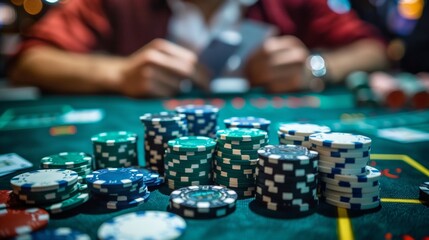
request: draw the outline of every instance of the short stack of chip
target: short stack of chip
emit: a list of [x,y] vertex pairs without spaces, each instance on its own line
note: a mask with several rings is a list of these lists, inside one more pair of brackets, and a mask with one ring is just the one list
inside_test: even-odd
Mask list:
[[188,126],[188,136],[204,136],[212,138],[215,138],[215,134],[217,129],[217,121],[219,109],[217,107],[210,105],[187,105],[183,106],[180,106],[175,109],[177,113],[186,115],[187,122]]
[[318,154],[314,151],[310,151],[306,148],[302,146],[292,145],[268,145],[258,150],[259,159],[260,158],[257,169],[257,188],[255,196],[256,201],[269,210],[275,211],[290,216],[311,213],[315,210],[318,204],[317,191],[317,174]]
[[332,131],[328,126],[322,126],[314,124],[298,123],[289,123],[287,124],[281,124],[278,131],[279,143],[288,145],[287,144],[303,146],[309,148],[311,147],[311,143],[309,141],[309,135],[316,133],[323,133]]
[[139,169],[125,168],[108,168],[106,169],[101,169],[93,172],[86,177],[87,185],[98,205],[102,205],[108,209],[121,209],[138,206],[144,203],[148,200],[150,193],[144,181],[143,174]]
[[317,133],[310,136],[310,141],[312,145],[312,149],[318,152],[320,159],[318,169],[321,182],[321,189],[327,203],[339,207],[355,210],[363,210],[375,208],[379,206],[380,202],[379,196],[380,192],[380,185],[379,181],[381,174],[378,170],[366,165],[370,159],[371,139],[365,136],[346,133],[331,132],[333,133]]
[[40,167],[43,169],[65,169],[74,171],[79,175],[78,180],[80,183],[84,182],[85,176],[91,172],[92,172],[92,167],[93,159],[91,155],[81,152],[62,152],[57,154],[56,154],[45,157],[41,159]]
[[165,154],[165,166],[167,182],[170,189],[177,189],[182,187],[211,184],[211,177],[213,153],[216,146],[216,141],[211,138],[202,136],[187,136],[168,141],[168,147]]
[[264,118],[259,118],[251,116],[246,116],[248,117],[232,117],[224,120],[224,123],[227,128],[254,128],[263,130],[268,132],[271,121]]
[[256,189],[255,184],[255,171],[258,160],[257,150],[268,143],[268,132],[258,129],[236,128],[230,128],[228,129],[217,131],[217,147],[214,162],[214,180],[216,184],[229,188],[235,191],[240,198],[253,197]]
[[74,208],[83,204],[89,199],[89,195],[83,191],[82,185],[78,183],[78,176],[76,172],[64,169],[41,169],[18,175],[12,178],[10,182],[15,196],[23,205],[31,205],[43,208],[52,214],[59,213]]
[[203,218],[212,218],[221,217],[230,214],[235,210],[236,206],[237,195],[235,191],[225,188],[227,187],[208,185],[200,186],[192,186],[181,188],[172,192],[170,195],[170,200],[169,211],[170,211],[184,217],[200,219]]
[[167,112],[153,113],[148,113],[140,116],[140,120],[144,126],[144,146],[146,166],[150,169],[159,172],[160,174],[164,174],[164,155],[168,141],[179,137],[186,136],[188,133],[186,115]]
[[93,149],[95,160],[95,165],[96,169],[105,168],[115,168],[135,166],[138,165],[137,152],[137,134],[131,132],[123,131],[116,131],[114,132],[105,132],[94,135],[91,139],[93,145]]

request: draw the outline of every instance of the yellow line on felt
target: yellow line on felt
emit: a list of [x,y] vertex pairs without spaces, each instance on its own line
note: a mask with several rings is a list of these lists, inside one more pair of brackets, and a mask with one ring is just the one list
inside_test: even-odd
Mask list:
[[396,154],[372,154],[370,155],[371,159],[376,160],[403,160],[403,157],[406,155]]
[[338,214],[338,220],[337,218],[338,226],[338,239],[341,240],[352,240],[354,239],[353,232],[350,219],[348,216],[347,210],[343,208],[337,208]]
[[381,202],[394,203],[404,203],[417,204],[421,204],[421,201],[417,199],[404,199],[388,198],[381,198]]
[[429,177],[429,170],[425,167],[407,155],[397,154],[371,154],[371,158],[375,160],[401,160],[405,162],[428,177]]

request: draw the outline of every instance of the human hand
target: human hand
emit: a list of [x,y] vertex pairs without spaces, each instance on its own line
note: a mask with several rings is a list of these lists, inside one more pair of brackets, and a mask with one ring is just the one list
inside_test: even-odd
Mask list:
[[288,35],[289,36],[274,37],[266,40],[262,47],[255,52],[250,58],[246,66],[246,74],[252,86],[263,86],[268,92],[275,93],[288,92],[302,90],[308,88],[309,71],[305,68],[306,60],[309,55],[309,51],[303,43],[296,37]]
[[117,83],[118,89],[122,94],[133,97],[172,97],[180,91],[180,85],[182,80],[189,79],[197,86],[204,90],[209,89],[209,81],[207,75],[202,68],[198,66],[197,57],[194,53],[184,48],[162,39],[155,39],[127,58],[123,62]]

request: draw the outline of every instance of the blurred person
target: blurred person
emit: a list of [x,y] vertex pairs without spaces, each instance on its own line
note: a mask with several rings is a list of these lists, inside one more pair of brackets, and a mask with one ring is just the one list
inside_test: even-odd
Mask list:
[[[54,8],[25,34],[21,49],[16,56],[9,72],[10,80],[17,85],[28,84],[35,85],[46,91],[65,93],[101,93],[114,92],[133,97],[170,97],[179,93],[181,80],[188,79],[202,89],[209,89],[209,76],[198,63],[198,54],[221,29],[230,27],[243,19],[252,19],[273,25],[278,28],[278,35],[267,39],[259,48],[254,51],[246,62],[244,74],[252,86],[262,86],[269,92],[278,93],[305,90],[309,89],[316,79],[332,83],[340,83],[350,71],[360,70],[369,71],[386,67],[385,45],[375,29],[358,19],[354,12],[338,13],[331,10],[325,0],[244,0],[125,0],[121,1],[109,0],[71,0]],[[316,69],[307,64],[310,59],[316,59]],[[165,39],[176,39],[175,43]]]

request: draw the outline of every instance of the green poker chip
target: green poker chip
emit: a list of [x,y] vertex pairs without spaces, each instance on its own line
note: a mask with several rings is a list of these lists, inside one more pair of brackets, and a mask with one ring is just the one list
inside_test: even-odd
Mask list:
[[137,134],[131,132],[125,131],[114,131],[110,132],[105,132],[94,135],[91,139],[92,143],[103,144],[110,146],[118,144],[129,143],[135,143],[137,140]]
[[241,154],[243,155],[236,154],[232,154],[226,153],[219,151],[217,151],[215,155],[222,158],[226,158],[234,160],[253,160],[258,159],[258,154],[251,154],[247,155]]
[[40,206],[43,208],[47,211],[52,214],[57,214],[77,207],[83,204],[88,201],[90,197],[88,193],[78,192],[78,193],[67,199],[58,203],[57,203],[50,205]]
[[258,163],[258,159],[250,160],[241,160],[225,158],[220,157],[216,156],[215,155],[215,160],[219,163],[223,164],[238,165],[256,165]]
[[181,137],[168,141],[168,146],[172,151],[181,152],[185,151],[200,152],[204,152],[208,150],[214,149],[216,145],[216,141],[211,138],[200,136],[184,136],[186,137]]
[[265,131],[259,129],[255,129],[251,128],[252,129],[242,128],[228,128],[230,129],[219,130],[217,131],[216,136],[221,140],[239,141],[243,141],[250,142],[264,139],[268,139],[268,133]]
[[92,157],[89,155],[85,153],[81,152],[63,152],[56,154],[45,157],[41,159],[41,167],[44,168],[54,168],[73,169],[73,170],[83,166],[88,165],[92,162]]
[[221,151],[219,152],[235,155],[253,155],[257,154],[257,152],[259,148],[257,149],[252,150],[242,149],[235,148],[233,149],[224,148],[220,146],[218,146],[217,151]]

